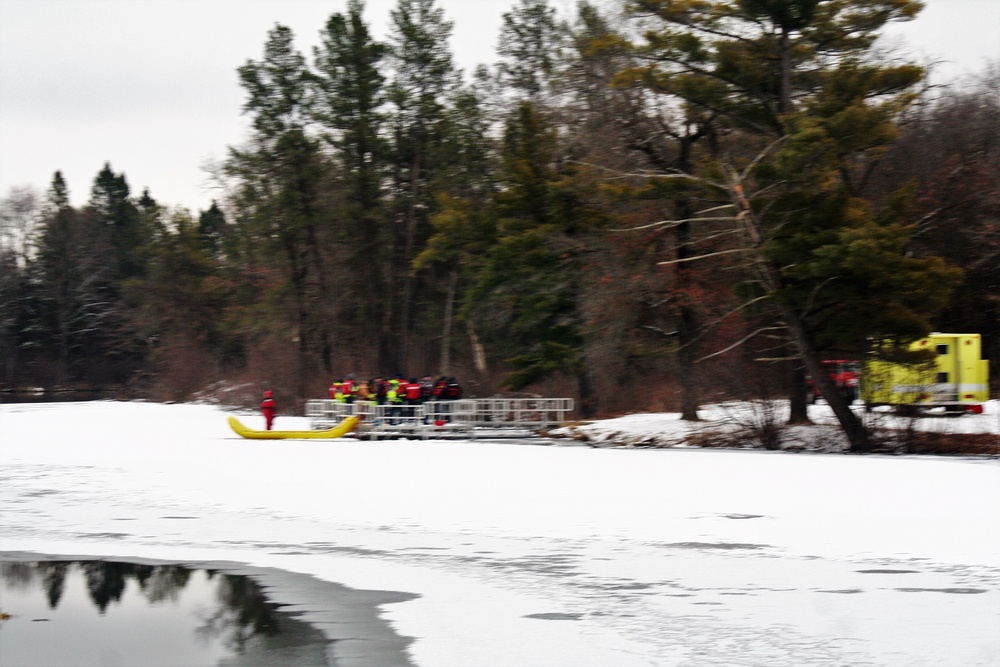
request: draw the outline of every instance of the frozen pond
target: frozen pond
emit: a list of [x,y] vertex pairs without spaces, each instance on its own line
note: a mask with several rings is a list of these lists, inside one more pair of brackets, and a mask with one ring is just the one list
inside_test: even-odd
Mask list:
[[[0,548],[9,551],[199,562],[226,561],[309,578],[308,587],[280,581],[267,590],[308,607],[302,619],[341,640],[358,637],[353,614],[367,615],[365,641],[334,641],[336,664],[382,664],[377,652],[414,665],[918,665],[997,665],[1000,653],[1000,470],[997,460],[794,454],[758,451],[594,449],[590,447],[458,441],[245,441],[228,431],[225,411],[207,405],[97,404],[0,405]],[[319,585],[347,587],[358,596],[334,617],[323,615],[338,596]],[[305,426],[287,416],[281,429]],[[243,415],[244,423],[258,428],[255,415]]]

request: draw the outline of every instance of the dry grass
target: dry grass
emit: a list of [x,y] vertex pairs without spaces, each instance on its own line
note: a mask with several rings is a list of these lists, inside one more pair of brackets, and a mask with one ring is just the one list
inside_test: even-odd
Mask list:
[[[872,453],[881,453],[946,456],[1000,457],[1000,435],[989,433],[948,433],[902,429],[894,430],[883,428],[874,433],[877,444]],[[706,430],[688,434],[685,439],[686,444],[693,447],[743,449],[751,448],[760,449],[766,448],[754,429],[745,427],[734,430]],[[798,437],[782,436],[783,445],[779,448],[789,451],[810,451],[829,452],[846,451],[846,445],[837,428],[821,429],[814,427],[803,427],[810,430],[799,432]],[[782,433],[789,433],[790,426],[781,426]]]
[[910,435],[905,451],[910,454],[956,456],[1000,456],[1000,435],[989,433],[965,434],[953,433],[916,432]]
[[752,448],[755,437],[752,433],[747,432],[716,430],[707,429],[687,434],[684,441],[688,446],[706,448],[737,449],[743,449]]

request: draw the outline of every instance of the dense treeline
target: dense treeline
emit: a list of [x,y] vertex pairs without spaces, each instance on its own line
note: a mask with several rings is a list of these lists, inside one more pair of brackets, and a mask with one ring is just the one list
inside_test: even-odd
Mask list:
[[870,336],[911,341],[932,329],[982,332],[991,358],[1000,358],[1000,73],[995,66],[962,90],[924,91],[921,69],[877,55],[872,42],[885,23],[912,18],[920,3],[908,0],[639,0],[613,15],[580,1],[573,16],[561,16],[543,0],[519,0],[504,17],[496,63],[463,77],[446,47],[453,26],[433,0],[398,0],[385,43],[370,35],[362,0],[354,0],[320,27],[321,43],[308,55],[297,51],[292,31],[278,24],[267,34],[262,55],[238,68],[253,131],[213,173],[225,195],[196,216],[131,192],[125,176],[106,164],[94,180],[88,205],[75,209],[58,171],[45,195],[20,187],[4,198],[0,291],[0,385],[117,386],[160,398],[185,398],[219,380],[276,388],[288,403],[320,394],[335,375],[396,373],[460,375],[472,395],[522,389],[577,396],[582,412],[677,408],[693,419],[702,401],[722,395],[796,392],[821,357],[862,355]]

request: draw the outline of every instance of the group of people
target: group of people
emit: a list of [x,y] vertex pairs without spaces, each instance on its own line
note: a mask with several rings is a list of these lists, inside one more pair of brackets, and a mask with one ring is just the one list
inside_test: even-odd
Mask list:
[[331,383],[329,390],[329,397],[336,401],[347,403],[358,401],[372,401],[379,405],[418,405],[428,401],[459,400],[463,394],[462,387],[455,378],[442,376],[435,380],[429,374],[420,379],[413,377],[408,380],[401,373],[387,378],[378,377],[365,381],[358,382],[354,375],[349,375],[344,379],[338,379]]
[[[387,415],[389,425],[397,424],[400,418],[413,418],[417,413],[417,406],[429,401],[451,401],[461,399],[463,394],[462,387],[454,377],[441,376],[436,380],[428,374],[419,379],[413,377],[407,380],[401,373],[390,377],[377,377],[366,381],[358,382],[352,374],[343,379],[337,379],[329,387],[329,397],[336,401],[347,403],[366,401],[388,406]],[[450,421],[450,414],[444,414],[441,423]],[[439,412],[450,413],[450,409],[443,407]]]
[[[455,378],[442,376],[435,380],[429,374],[420,379],[414,378],[406,379],[401,373],[388,378],[378,377],[366,381],[358,382],[354,375],[347,375],[345,379],[338,379],[331,383],[329,390],[329,397],[337,402],[350,403],[357,401],[372,401],[379,405],[389,405],[395,408],[389,414],[393,417],[404,415],[403,407],[420,405],[428,401],[446,401],[462,399],[463,388]],[[264,392],[260,407],[266,423],[266,429],[271,431],[277,410],[273,392],[269,390]],[[416,408],[410,407],[411,415]]]

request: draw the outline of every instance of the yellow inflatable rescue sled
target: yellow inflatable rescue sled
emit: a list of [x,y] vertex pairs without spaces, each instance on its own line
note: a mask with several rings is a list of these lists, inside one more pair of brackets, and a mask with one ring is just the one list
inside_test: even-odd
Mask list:
[[276,430],[257,430],[245,426],[234,417],[230,416],[228,420],[232,430],[242,437],[250,439],[325,439],[340,438],[354,430],[358,423],[358,417],[354,416],[348,417],[337,425],[329,429],[323,430],[286,431]]

